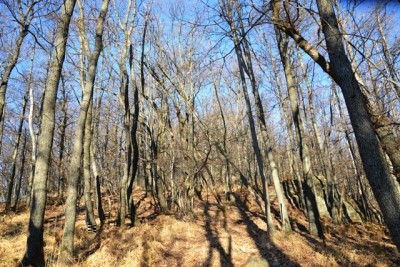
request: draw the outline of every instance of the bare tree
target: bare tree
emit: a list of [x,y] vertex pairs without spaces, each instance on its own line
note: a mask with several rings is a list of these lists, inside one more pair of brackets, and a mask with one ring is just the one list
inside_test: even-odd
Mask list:
[[[13,49],[9,54],[6,66],[3,73],[1,74],[0,95],[0,137],[4,136],[2,134],[3,129],[2,125],[4,118],[4,114],[7,86],[12,72],[17,63],[18,59],[20,55],[20,51],[24,40],[28,33],[30,25],[34,17],[35,11],[35,6],[41,1],[29,0],[26,2],[19,0],[17,1],[2,1],[2,4],[6,5],[6,6],[14,20],[16,20],[19,25],[18,36]],[[1,141],[0,139],[0,152],[1,150]]]
[[[81,164],[81,157],[83,149],[86,120],[87,115],[92,99],[93,91],[97,68],[99,58],[103,48],[103,39],[104,21],[105,21],[109,4],[109,0],[103,0],[99,14],[96,23],[96,32],[93,52],[90,53],[88,37],[83,37],[84,41],[83,44],[84,48],[89,55],[89,65],[87,73],[87,79],[85,82],[83,90],[83,98],[81,102],[79,115],[77,125],[75,131],[75,135],[74,146],[72,154],[72,159],[70,164],[68,182],[67,197],[65,205],[65,222],[62,241],[60,249],[60,254],[61,260],[67,262],[71,260],[73,255],[73,244],[76,215],[76,207],[78,186]],[[83,3],[79,2],[79,6]],[[81,8],[81,12],[83,12],[83,8]]]
[[38,154],[35,166],[35,171],[33,187],[33,192],[28,231],[27,246],[26,251],[22,260],[22,265],[27,266],[32,265],[41,266],[45,265],[43,246],[43,224],[46,200],[46,194],[47,178],[49,167],[49,162],[53,140],[55,115],[55,107],[57,91],[60,79],[62,67],[64,62],[67,41],[69,30],[69,26],[76,0],[66,0],[62,6],[62,10],[56,41],[55,53],[50,65],[49,74],[46,87],[46,93],[43,101],[42,116],[43,118],[41,126],[41,134],[38,143]]

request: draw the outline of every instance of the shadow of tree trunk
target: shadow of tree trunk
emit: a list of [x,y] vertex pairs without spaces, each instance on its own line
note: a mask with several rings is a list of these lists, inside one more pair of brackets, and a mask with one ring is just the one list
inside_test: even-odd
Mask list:
[[[204,266],[212,266],[212,258],[214,249],[220,253],[220,266],[234,266],[232,262],[232,241],[230,235],[229,237],[228,252],[226,252],[222,245],[220,241],[218,232],[215,228],[213,229],[212,223],[212,219],[210,213],[210,202],[206,202],[204,208],[204,214],[206,219],[205,226],[206,233],[206,237],[209,243],[209,248],[207,260],[204,264]],[[227,230],[227,221],[224,213],[224,229]],[[218,212],[215,217],[218,218],[220,212]]]
[[[237,194],[234,194],[235,200],[236,205],[239,211],[242,218],[242,221],[246,224],[246,228],[249,235],[254,241],[262,257],[268,261],[271,266],[300,266],[298,263],[294,262],[283,252],[275,245],[270,236],[268,232],[261,229],[252,220],[247,213],[248,211],[246,206]],[[266,218],[261,218],[264,220]]]

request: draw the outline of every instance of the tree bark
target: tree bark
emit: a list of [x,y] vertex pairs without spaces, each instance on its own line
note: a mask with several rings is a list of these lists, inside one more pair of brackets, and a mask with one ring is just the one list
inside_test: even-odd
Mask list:
[[341,87],[349,113],[355,136],[358,144],[359,150],[366,174],[374,194],[383,214],[384,220],[387,225],[392,238],[398,249],[400,249],[400,196],[394,181],[391,177],[384,154],[374,131],[374,127],[370,119],[366,106],[366,100],[362,93],[360,86],[354,74],[349,60],[346,55],[334,10],[331,2],[326,0],[317,0],[318,9],[321,17],[322,29],[326,39],[325,41],[328,49],[328,55],[331,60],[330,65],[330,74],[337,84]]
[[77,125],[75,131],[75,139],[69,171],[67,197],[65,205],[65,222],[60,250],[60,259],[67,262],[72,260],[73,252],[73,244],[76,215],[76,208],[80,170],[81,166],[81,157],[83,149],[83,142],[87,113],[92,99],[92,95],[96,74],[98,60],[103,47],[102,43],[104,24],[109,4],[109,0],[103,0],[101,8],[96,25],[96,31],[94,48],[93,52],[90,56],[87,80],[83,89],[83,98],[81,102]]
[[26,146],[27,136],[26,131],[25,129],[24,135],[24,139],[22,147],[22,151],[21,164],[20,168],[19,179],[17,187],[15,191],[15,200],[14,204],[12,208],[13,212],[17,212],[18,205],[19,201],[22,184],[22,182],[24,175],[24,167],[26,155]]
[[47,179],[49,167],[51,150],[53,141],[55,118],[55,106],[58,87],[65,56],[67,40],[69,31],[69,26],[73,11],[75,6],[76,0],[66,0],[62,6],[62,13],[58,27],[58,31],[56,40],[55,55],[50,64],[49,74],[46,89],[46,93],[43,102],[42,116],[43,118],[41,126],[41,135],[38,144],[38,154],[35,168],[35,172],[33,186],[33,193],[28,230],[27,247],[22,261],[22,265],[27,266],[31,265],[36,266],[44,266],[45,264],[43,245],[43,224],[46,200],[46,191]]
[[85,124],[84,140],[83,155],[83,166],[84,188],[84,197],[86,209],[86,221],[87,229],[91,231],[96,231],[96,223],[94,215],[92,200],[91,195],[91,180],[90,163],[90,159],[92,136],[92,109],[92,100],[89,107]]
[[58,198],[57,202],[61,205],[63,203],[64,199],[65,180],[64,161],[64,154],[65,146],[66,132],[68,116],[68,104],[67,106],[68,101],[66,98],[66,90],[64,82],[62,82],[62,97],[63,95],[62,102],[63,100],[62,107],[62,111],[63,115],[61,125],[60,140],[59,144],[60,144],[59,150],[58,161],[58,195],[57,199]]

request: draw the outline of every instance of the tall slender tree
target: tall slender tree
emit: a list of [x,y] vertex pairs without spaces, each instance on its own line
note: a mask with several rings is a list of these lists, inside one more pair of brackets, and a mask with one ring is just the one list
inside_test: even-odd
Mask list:
[[104,25],[110,0],[103,0],[99,14],[96,23],[96,28],[93,52],[90,52],[89,45],[89,41],[86,37],[83,44],[87,52],[89,52],[89,64],[87,72],[87,79],[85,82],[83,90],[83,98],[81,102],[77,125],[75,131],[75,135],[74,146],[72,154],[72,159],[70,164],[68,182],[67,197],[65,205],[65,221],[62,240],[60,250],[60,254],[61,260],[67,262],[71,260],[73,255],[73,244],[76,215],[76,205],[77,201],[79,180],[81,165],[81,157],[83,149],[84,139],[84,134],[87,114],[92,100],[93,90],[96,76],[98,61],[103,48],[103,35]]
[[42,115],[43,120],[41,126],[41,134],[38,143],[38,154],[35,166],[35,171],[32,198],[28,231],[27,245],[25,253],[22,261],[22,265],[27,266],[44,266],[45,262],[43,246],[44,246],[43,237],[43,223],[45,210],[47,181],[54,130],[55,120],[55,106],[58,87],[65,56],[70,22],[76,2],[76,0],[66,0],[62,6],[62,11],[58,27],[54,57],[51,61],[50,65],[49,74],[46,86],[46,93],[43,100]]

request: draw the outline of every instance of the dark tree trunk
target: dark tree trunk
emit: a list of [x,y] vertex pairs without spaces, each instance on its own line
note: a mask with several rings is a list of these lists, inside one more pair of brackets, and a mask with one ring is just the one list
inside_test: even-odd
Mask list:
[[75,5],[76,0],[66,0],[62,6],[62,12],[58,28],[54,58],[51,62],[48,79],[46,87],[46,93],[44,97],[42,111],[42,117],[47,119],[42,120],[41,129],[41,135],[38,144],[38,154],[35,169],[30,215],[28,230],[27,247],[22,261],[22,265],[27,266],[31,265],[36,266],[44,266],[45,262],[43,246],[43,224],[46,200],[46,189],[50,158],[54,132],[55,116],[55,106],[58,86],[64,61],[70,22]]
[[5,211],[9,211],[11,207],[13,191],[14,187],[15,180],[18,155],[20,143],[22,132],[24,122],[25,112],[28,100],[29,93],[30,87],[30,81],[29,81],[23,98],[22,109],[20,115],[19,125],[18,125],[16,141],[15,142],[12,160],[11,174],[8,186],[7,195],[5,206]]
[[358,145],[365,172],[377,201],[383,214],[384,220],[387,225],[392,238],[398,249],[400,249],[400,196],[394,180],[392,178],[387,165],[384,154],[374,131],[374,127],[370,119],[366,106],[366,100],[363,95],[359,84],[352,70],[351,64],[346,55],[333,7],[331,2],[326,0],[317,0],[318,9],[320,13],[323,32],[325,36],[329,57],[331,59],[330,68],[330,74],[337,84],[341,87],[349,114]]
[[22,147],[22,151],[21,164],[20,168],[19,179],[15,194],[15,200],[14,204],[12,208],[13,211],[16,212],[18,207],[19,199],[21,191],[23,176],[24,178],[24,169],[26,154],[26,149],[25,151],[27,138],[26,130],[24,136],[24,141]]

